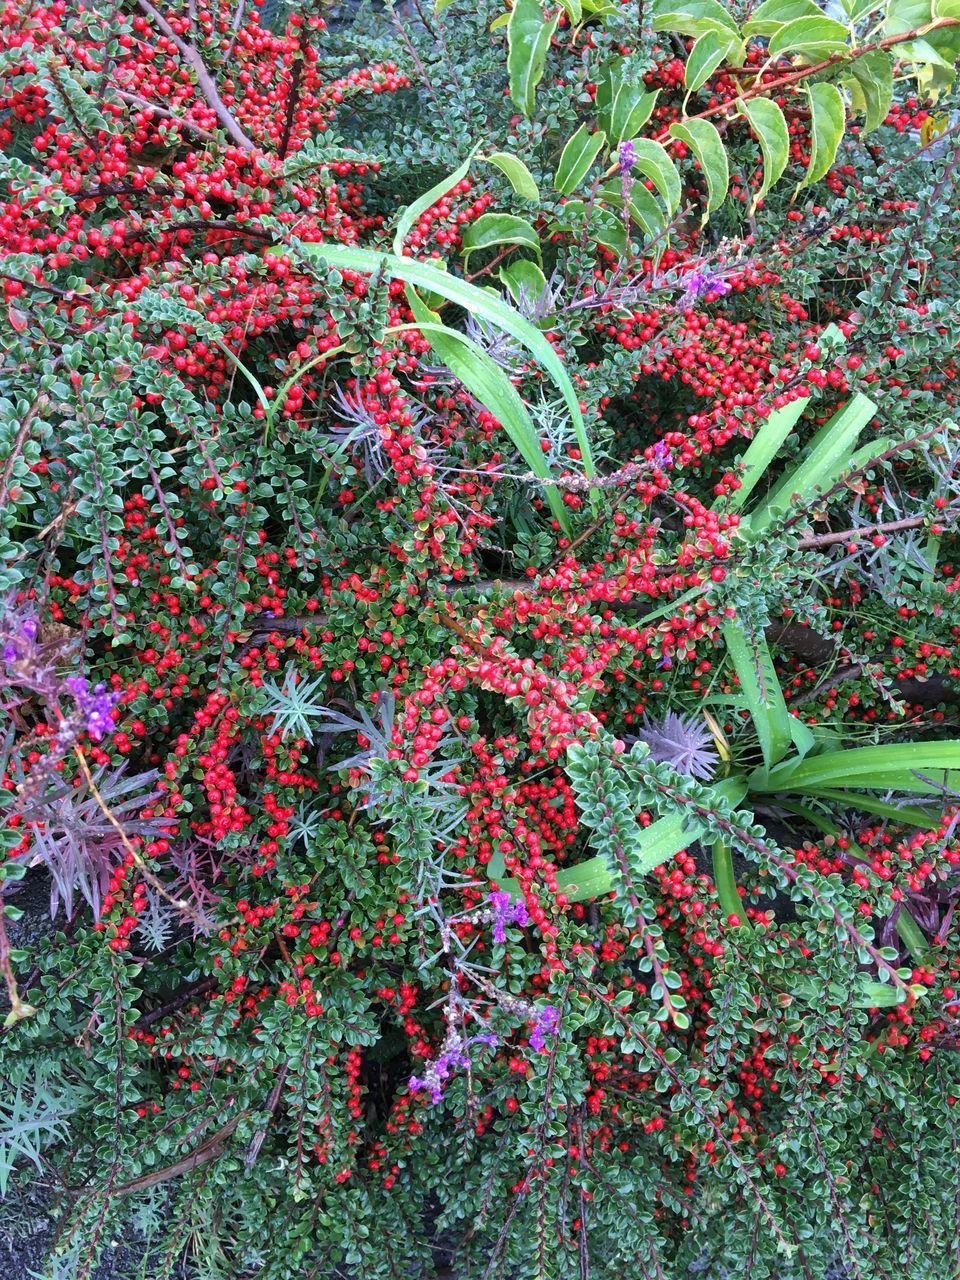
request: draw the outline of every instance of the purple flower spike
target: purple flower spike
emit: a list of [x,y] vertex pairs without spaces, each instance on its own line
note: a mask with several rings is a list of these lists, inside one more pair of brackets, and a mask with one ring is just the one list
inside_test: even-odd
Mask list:
[[662,441],[657,441],[653,446],[653,460],[656,466],[664,470],[670,470],[673,466],[673,457],[672,450]]
[[98,742],[113,729],[112,711],[120,699],[120,693],[107,690],[104,684],[97,684],[91,692],[86,678],[76,676],[66,678],[64,683],[76,700],[79,712],[83,716],[86,729],[91,738]]
[[441,1101],[445,1084],[458,1070],[465,1070],[471,1066],[470,1049],[475,1045],[481,1044],[495,1048],[500,1042],[494,1033],[485,1032],[464,1041],[457,1028],[450,1026],[441,1051],[427,1066],[423,1076],[410,1076],[408,1086],[411,1091],[423,1091],[429,1094],[431,1103],[435,1105]]
[[554,1006],[548,1005],[537,1011],[534,1020],[530,1036],[530,1044],[533,1049],[539,1052],[546,1048],[545,1035],[555,1035],[559,1029],[560,1023],[560,1012]]
[[619,169],[621,176],[626,176],[630,174],[638,158],[635,146],[631,141],[625,141],[620,144],[618,155]]
[[530,918],[525,905],[522,901],[512,902],[508,893],[504,891],[496,891],[489,894],[488,899],[492,910],[493,930],[493,942],[502,944],[506,939],[506,926],[511,923],[524,927],[530,924]]
[[697,302],[709,296],[716,297],[723,297],[732,290],[732,286],[726,279],[707,268],[692,271],[685,279],[685,290],[680,300],[681,309],[689,309]]

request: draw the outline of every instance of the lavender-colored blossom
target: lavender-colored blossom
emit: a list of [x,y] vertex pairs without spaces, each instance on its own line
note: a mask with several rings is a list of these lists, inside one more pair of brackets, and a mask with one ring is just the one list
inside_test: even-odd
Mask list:
[[558,1008],[548,1005],[536,1011],[530,1036],[530,1044],[533,1049],[539,1052],[545,1049],[546,1045],[545,1036],[554,1035],[558,1032],[560,1024],[560,1014]]
[[493,939],[495,943],[503,943],[506,939],[506,925],[516,924],[523,928],[530,924],[530,917],[523,901],[513,902],[506,891],[495,891],[488,894],[493,924]]
[[637,161],[638,157],[635,145],[629,140],[621,143],[619,148],[618,155],[619,170],[622,177],[629,175]]
[[732,285],[720,275],[707,268],[696,269],[684,278],[685,289],[680,301],[681,309],[688,309],[696,303],[709,295],[716,297],[723,297],[732,290]]
[[107,690],[105,684],[99,683],[91,690],[86,679],[79,676],[72,676],[65,679],[64,684],[74,697],[83,720],[85,729],[94,741],[99,741],[114,729],[112,713],[120,698],[120,693]]
[[694,715],[684,717],[670,710],[659,723],[644,717],[638,737],[647,745],[650,757],[655,763],[669,764],[679,772],[703,780],[708,780],[713,777],[717,764],[717,757],[713,745],[713,737],[707,726]]
[[670,470],[673,466],[673,457],[672,450],[662,441],[657,441],[653,446],[653,461],[656,466],[664,470]]
[[0,687],[16,688],[39,695],[49,701],[54,701],[61,687],[56,665],[65,657],[63,643],[42,643],[40,639],[40,624],[28,605],[18,607],[11,597],[0,604]]
[[425,1091],[434,1105],[440,1102],[447,1081],[459,1070],[467,1069],[471,1065],[470,1048],[480,1044],[495,1048],[500,1041],[494,1033],[486,1032],[465,1040],[456,1026],[450,1025],[441,1051],[436,1058],[429,1062],[423,1076],[410,1076],[408,1086],[411,1091]]

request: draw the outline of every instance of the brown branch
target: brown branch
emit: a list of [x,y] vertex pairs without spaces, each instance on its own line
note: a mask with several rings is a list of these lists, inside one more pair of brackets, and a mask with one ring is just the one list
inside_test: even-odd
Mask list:
[[201,1143],[190,1153],[172,1164],[116,1187],[113,1191],[112,1195],[125,1195],[146,1190],[160,1183],[193,1171],[203,1165],[219,1158],[226,1150],[230,1138],[245,1113],[242,1113],[230,1121]]
[[156,1008],[139,1017],[134,1024],[134,1029],[141,1030],[161,1020],[187,1003],[193,998],[207,993],[216,989],[219,981],[214,977],[207,977],[187,987]]
[[243,150],[255,150],[255,144],[249,139],[222,100],[216,85],[199,52],[193,45],[182,39],[149,0],[137,0],[138,6],[156,25],[164,36],[173,43],[187,63],[195,71],[198,86],[204,98],[217,117],[229,137]]
[[247,1171],[251,1170],[267,1136],[268,1128],[278,1105],[280,1097],[288,1072],[288,1067],[285,1063],[281,1068],[275,1085],[269,1096],[266,1106],[268,1117],[266,1124],[255,1134],[250,1144],[244,1160],[244,1166]]
[[[863,538],[921,527],[928,521],[929,516],[921,515],[912,517],[819,535],[810,536],[799,540],[797,544],[798,549],[815,549],[848,541],[856,542]],[[947,523],[959,513],[955,512],[945,517],[943,523]]]
[[25,445],[34,421],[40,411],[47,404],[47,396],[41,392],[33,402],[25,415],[5,461],[2,473],[0,477],[0,511],[4,507],[8,494],[9,483],[16,462]]
[[166,107],[152,102],[135,93],[125,90],[115,89],[117,96],[124,102],[141,110],[166,118],[204,140],[215,144],[219,141],[216,135],[187,119],[177,115]]
[[[759,84],[739,95],[739,100],[746,100],[791,86],[842,63],[850,63],[871,52],[888,49],[900,44],[924,37],[935,31],[960,25],[960,18],[937,18],[920,27],[854,48],[833,54],[817,63],[797,69],[774,80]],[[724,112],[732,105],[724,101],[690,118],[703,119]]]
[[278,156],[282,161],[286,157],[293,125],[294,116],[299,99],[300,80],[302,76],[304,61],[302,57],[298,57],[294,64],[292,71],[284,124],[278,150]]

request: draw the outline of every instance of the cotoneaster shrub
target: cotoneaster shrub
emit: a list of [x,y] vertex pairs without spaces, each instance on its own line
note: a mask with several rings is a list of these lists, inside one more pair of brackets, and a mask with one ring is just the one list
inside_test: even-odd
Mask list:
[[[714,1276],[939,1280],[958,1273],[959,930],[958,555],[956,61],[960,17],[950,3],[862,3],[826,16],[809,0],[751,5],[515,2],[366,13],[334,32],[315,5],[38,3],[0,8],[0,129],[4,146],[0,392],[0,673],[5,912],[0,947],[9,1011],[0,1042],[0,1190],[12,1212],[29,1185],[50,1208],[46,1277],[90,1277],[121,1239],[131,1278],[587,1278]],[[27,873],[51,886],[51,933],[27,947],[17,931],[17,887]]]

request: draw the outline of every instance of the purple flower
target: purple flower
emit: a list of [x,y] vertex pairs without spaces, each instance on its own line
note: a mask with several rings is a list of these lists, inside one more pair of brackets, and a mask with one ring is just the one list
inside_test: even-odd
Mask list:
[[459,1070],[467,1069],[471,1064],[470,1050],[474,1045],[481,1044],[495,1048],[500,1040],[494,1033],[482,1033],[467,1040],[463,1039],[459,1031],[450,1025],[440,1054],[427,1065],[423,1076],[410,1076],[408,1086],[411,1091],[424,1091],[429,1093],[431,1101],[435,1106],[441,1100],[446,1082]]
[[121,697],[119,693],[107,690],[105,684],[99,683],[91,691],[85,678],[78,676],[67,677],[64,683],[76,700],[78,710],[83,717],[86,730],[94,741],[100,741],[104,735],[113,731],[112,711]]
[[545,1049],[545,1035],[556,1035],[560,1025],[560,1012],[554,1006],[548,1005],[536,1011],[530,1036],[530,1044],[533,1049],[539,1052]]
[[722,297],[731,291],[732,286],[726,279],[707,268],[695,270],[685,278],[685,290],[680,300],[680,307],[687,310],[698,301],[710,295],[717,297]]
[[425,1078],[415,1076],[411,1076],[408,1083],[410,1091],[428,1091],[430,1094],[431,1102],[435,1105],[441,1101],[442,1097],[442,1086],[437,1080],[431,1081]]
[[653,460],[654,464],[664,470],[672,469],[673,465],[673,457],[671,449],[662,441],[657,441],[653,446]]
[[509,894],[505,891],[495,891],[488,894],[493,924],[493,942],[502,944],[506,939],[506,926],[511,923],[524,927],[530,924],[530,918],[525,905],[523,901],[512,902]]
[[16,605],[12,596],[0,601],[0,688],[8,688],[40,695],[46,701],[55,703],[62,691],[62,681],[57,669],[62,664],[67,648],[62,641],[42,642],[40,624],[29,603]]
[[638,158],[636,149],[632,141],[625,141],[620,144],[618,154],[619,170],[622,177],[629,176]]
[[657,723],[644,716],[639,737],[648,747],[650,758],[656,763],[667,763],[678,771],[702,780],[713,778],[718,759],[713,748],[713,737],[707,726],[694,715],[686,717],[670,711]]

